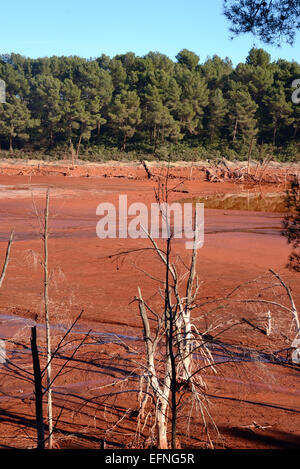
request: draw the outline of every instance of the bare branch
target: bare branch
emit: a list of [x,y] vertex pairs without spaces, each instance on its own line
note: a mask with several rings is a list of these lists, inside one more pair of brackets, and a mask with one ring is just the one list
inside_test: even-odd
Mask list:
[[299,321],[298,312],[295,305],[291,292],[289,288],[283,281],[279,274],[275,272],[271,269],[268,270],[278,279],[281,284],[285,289],[287,293],[291,304],[292,312],[296,325],[297,331],[297,335],[299,335],[300,333],[300,325]]

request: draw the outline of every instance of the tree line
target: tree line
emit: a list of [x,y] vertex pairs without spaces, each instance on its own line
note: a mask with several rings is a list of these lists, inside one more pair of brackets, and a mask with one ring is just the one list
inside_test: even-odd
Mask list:
[[156,153],[162,148],[207,148],[218,149],[230,158],[230,152],[246,153],[250,145],[259,148],[270,146],[274,149],[292,147],[293,151],[287,154],[286,159],[296,154],[300,131],[300,105],[296,105],[291,101],[293,79],[300,78],[300,64],[282,59],[272,62],[269,54],[262,49],[252,48],[244,62],[234,67],[229,58],[222,59],[217,55],[207,58],[202,64],[198,55],[186,49],[181,50],[174,61],[160,52],[150,52],[142,58],[131,52],[111,58],[103,54],[99,58],[86,59],[75,56],[31,59],[14,53],[0,55],[0,78],[6,82],[6,103],[0,104],[0,145],[2,150],[27,149],[43,151],[68,147],[72,153],[80,155],[82,148],[105,147]]

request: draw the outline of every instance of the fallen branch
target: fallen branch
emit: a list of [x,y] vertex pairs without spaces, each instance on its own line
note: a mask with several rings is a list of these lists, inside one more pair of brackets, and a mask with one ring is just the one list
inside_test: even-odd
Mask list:
[[265,335],[267,335],[267,334],[266,330],[263,329],[250,322],[250,321],[245,318],[242,318],[242,322],[243,321],[256,330]]
[[151,171],[150,169],[147,161],[143,160],[142,163],[143,166],[147,174],[148,178],[148,179],[152,179],[154,176],[154,175]]
[[238,427],[241,428],[246,428],[251,430],[252,432],[254,429],[263,430],[263,432],[266,428],[270,428],[272,427],[271,425],[267,425],[263,426],[259,424],[257,424],[254,420],[253,423],[249,425],[245,425]]

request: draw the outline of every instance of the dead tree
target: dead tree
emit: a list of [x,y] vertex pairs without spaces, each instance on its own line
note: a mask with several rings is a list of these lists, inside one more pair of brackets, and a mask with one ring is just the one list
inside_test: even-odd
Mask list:
[[[195,349],[202,354],[205,366],[213,366],[213,358],[206,345],[205,340],[192,322],[191,315],[199,287],[199,283],[196,273],[196,266],[198,238],[198,226],[197,213],[195,213],[194,222],[194,240],[190,266],[187,272],[187,280],[182,290],[183,279],[186,275],[180,276],[171,258],[171,244],[173,236],[171,226],[168,227],[169,235],[166,241],[166,251],[161,250],[151,235],[147,233],[149,239],[164,268],[165,275],[164,290],[161,294],[164,304],[162,313],[155,311],[143,298],[139,287],[136,299],[139,304],[139,310],[143,326],[146,351],[146,363],[144,367],[145,372],[141,382],[140,405],[140,417],[143,418],[148,399],[151,394],[155,410],[155,422],[157,447],[165,450],[171,446],[174,450],[178,446],[177,435],[177,415],[179,395],[187,388],[191,391],[194,400],[205,420],[206,404],[203,392],[205,383],[194,364],[193,353]],[[165,185],[156,192],[156,199],[161,200],[162,190],[167,197],[169,191],[166,178]],[[168,440],[168,429],[171,425],[171,441]],[[150,322],[155,321],[155,326],[151,331]],[[168,224],[166,213],[162,214]]]
[[48,263],[48,229],[49,207],[49,189],[46,195],[46,204],[44,218],[44,231],[43,235],[44,247],[44,261],[43,265],[44,271],[44,313],[45,319],[46,337],[47,359],[47,366],[46,370],[47,376],[47,412],[48,416],[49,438],[48,447],[52,450],[53,444],[53,422],[52,399],[52,389],[50,385],[51,381],[51,360],[52,356],[51,351],[51,337],[50,330],[49,309],[48,286],[49,286]]
[[37,430],[37,441],[38,439],[37,449],[45,449],[44,423],[43,416],[43,397],[42,376],[37,345],[36,334],[36,326],[31,328],[31,346],[32,358],[34,373],[35,399],[36,424]]
[[295,338],[299,338],[300,334],[300,325],[298,313],[292,294],[290,289],[282,279],[280,275],[272,270],[273,269],[269,269],[272,274],[277,278],[284,289],[285,289],[291,305],[291,309],[290,309],[296,329],[296,334]]
[[[272,350],[273,358],[268,357],[269,363],[274,359],[279,364],[277,357],[284,351],[289,352],[285,360],[282,356],[279,362],[284,366],[291,362],[297,364],[300,362],[300,323],[298,311],[292,293],[291,289],[281,275],[270,268],[269,272],[276,280],[276,284],[270,280],[269,275],[261,276],[256,279],[250,280],[234,288],[227,296],[213,299],[210,303],[222,304],[231,309],[237,304],[243,304],[244,314],[251,315],[251,319],[242,316],[242,323],[246,324],[256,331],[271,339],[273,349],[275,335],[278,341],[282,339],[290,346],[280,349]],[[248,295],[251,290],[252,294]],[[262,349],[259,353],[263,353]]]

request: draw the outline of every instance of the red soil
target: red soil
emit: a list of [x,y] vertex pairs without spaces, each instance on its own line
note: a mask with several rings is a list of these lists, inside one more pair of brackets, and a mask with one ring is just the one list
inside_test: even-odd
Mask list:
[[[49,244],[51,324],[68,324],[83,310],[80,326],[82,330],[121,334],[141,338],[142,330],[137,305],[133,300],[140,285],[144,296],[158,305],[157,283],[143,271],[158,277],[163,275],[162,267],[151,251],[139,251],[126,255],[114,256],[121,252],[150,246],[148,240],[116,239],[99,240],[96,235],[96,206],[102,202],[110,202],[118,206],[118,194],[127,194],[129,206],[132,202],[154,203],[155,181],[148,179],[141,165],[80,166],[73,170],[57,165],[45,166],[5,163],[0,168],[0,263],[3,259],[10,231],[14,229],[15,237],[5,281],[0,291],[1,313],[29,318],[43,324],[43,288],[40,258],[43,246],[40,234],[46,190],[50,187]],[[300,411],[299,370],[254,362],[240,365],[220,365],[218,375],[208,373],[207,381],[211,404],[211,414],[220,432],[220,437],[211,429],[216,447],[239,448],[281,448],[300,447],[299,419]],[[121,394],[117,400],[102,397],[113,388],[98,388],[121,378],[126,378],[126,373],[135,368],[130,351],[121,344],[98,345],[97,351],[90,338],[90,345],[82,352],[78,351],[78,359],[56,383],[55,416],[63,409],[57,425],[56,440],[58,447],[99,447],[102,438],[106,438],[109,447],[128,446],[132,440],[136,422],[137,393]],[[296,304],[300,305],[299,276],[284,269],[291,248],[280,234],[282,214],[207,209],[205,213],[205,245],[198,253],[198,274],[201,281],[200,297],[222,296],[242,283],[267,274],[269,268],[279,272],[292,289]],[[0,443],[3,447],[32,447],[35,443],[28,437],[35,435],[32,385],[18,378],[17,371],[3,367],[3,379],[0,383]],[[241,192],[245,187],[228,181],[221,184],[205,182],[203,171],[177,166],[171,172],[171,184],[178,192],[171,193],[171,199],[176,200],[216,192]],[[291,317],[278,318],[281,328],[269,339],[252,328],[241,326],[231,329],[222,336],[224,341],[259,349],[278,350],[287,346]],[[181,446],[190,448],[205,447],[206,438],[200,415],[193,414],[189,420],[189,437],[186,433],[188,411],[188,407],[181,411],[180,430]],[[248,314],[242,305],[211,313],[207,320],[212,325],[240,319]],[[29,346],[29,328],[19,332],[0,318],[1,336]],[[187,262],[190,254],[181,240],[175,240],[171,251]],[[84,354],[93,354],[100,366],[92,371],[83,361]],[[7,342],[8,353],[21,351],[23,347]],[[29,357],[17,356],[18,360],[31,372]],[[261,186],[263,192],[276,192],[280,187]],[[141,355],[144,344],[132,341]],[[119,426],[113,427],[120,418]]]

